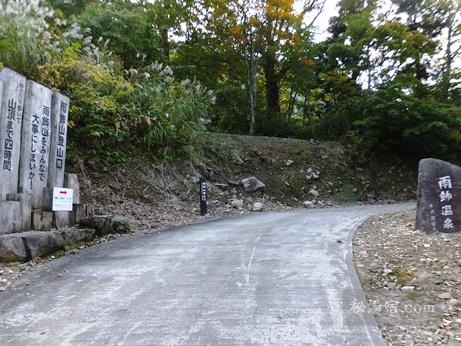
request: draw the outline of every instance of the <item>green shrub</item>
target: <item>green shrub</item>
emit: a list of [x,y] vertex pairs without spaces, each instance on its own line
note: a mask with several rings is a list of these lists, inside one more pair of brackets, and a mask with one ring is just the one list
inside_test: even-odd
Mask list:
[[52,54],[51,43],[51,37],[46,20],[49,14],[46,9],[41,9],[33,7],[23,7],[19,6],[7,9],[0,16],[0,67],[5,66],[9,67],[31,78],[37,77],[37,67],[50,59]]
[[[89,25],[93,31],[81,27],[78,22],[62,20],[46,9],[37,5],[31,8],[26,6],[14,8],[11,16],[0,15],[0,66],[7,66],[35,80],[60,91],[70,98],[68,144],[70,154],[80,152],[109,161],[119,161],[130,156],[136,150],[149,151],[156,155],[172,158],[185,155],[191,155],[199,150],[200,139],[199,132],[205,129],[209,121],[209,109],[215,98],[214,94],[193,80],[177,81],[170,67],[156,62],[147,64],[160,49],[158,41],[141,9],[127,7],[118,12],[116,6],[93,5],[83,14],[83,22]],[[115,41],[111,52],[110,41]]]
[[320,132],[324,138],[333,139],[342,139],[353,145],[356,158],[363,161],[370,160],[373,156],[389,153],[399,156],[418,158],[430,156],[452,159],[461,153],[461,108],[449,104],[443,103],[429,97],[421,98],[390,87],[374,92],[364,92],[360,95],[340,101],[331,109],[326,117],[321,121]]
[[354,115],[358,116],[352,121],[352,127],[348,134],[355,144],[370,153],[394,152],[417,158],[436,156],[444,158],[454,158],[461,152],[461,109],[429,98],[420,98],[410,95],[406,95],[395,90],[384,90],[362,100],[362,109]]
[[355,190],[353,185],[347,183],[342,186],[339,196],[339,200],[342,202],[350,203],[359,201],[359,197],[357,194],[356,190]]
[[159,60],[163,59],[164,55],[161,45],[161,41],[159,33],[155,30],[148,12],[142,7],[136,6],[132,4],[119,2],[113,2],[105,4],[95,3],[89,5],[79,19],[81,26],[90,29],[93,42],[97,42],[101,38],[110,45],[112,52],[119,57],[125,69],[147,65]]
[[136,148],[145,149],[165,157],[172,157],[190,154],[200,142],[198,132],[204,130],[209,118],[208,109],[214,99],[213,93],[195,82],[187,81],[180,82],[175,80],[169,67],[156,63],[141,70],[132,69],[119,72],[111,69],[105,64],[95,64],[82,57],[79,45],[75,45],[63,51],[62,58],[41,66],[41,78],[46,84],[61,90],[71,98],[69,124],[71,128],[69,132],[70,140],[88,153],[93,153],[109,160],[119,160]]
[[185,154],[189,154],[194,151],[201,142],[199,132],[205,130],[210,118],[209,110],[215,99],[213,92],[204,88],[199,82],[187,80],[177,82],[174,78],[171,68],[155,63],[142,72],[136,72],[130,79],[135,84],[135,89],[130,97],[130,101],[126,106],[126,112],[130,113],[137,112],[139,115],[136,120],[135,134],[136,142],[141,146],[145,145],[149,151],[158,147],[165,155],[174,156]]

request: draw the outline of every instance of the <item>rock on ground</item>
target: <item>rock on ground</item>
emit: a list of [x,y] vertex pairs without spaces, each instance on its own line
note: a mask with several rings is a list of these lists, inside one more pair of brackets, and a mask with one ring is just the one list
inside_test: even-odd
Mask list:
[[113,233],[126,233],[130,232],[133,223],[131,219],[127,217],[118,215],[97,215],[93,217],[88,217],[81,220],[80,225],[87,228],[95,229],[97,235],[103,235]]
[[9,234],[0,236],[0,260],[3,261],[22,261],[20,262],[26,261],[27,256],[25,248],[24,243],[21,237],[16,234]]
[[253,176],[242,180],[242,183],[246,192],[253,192],[263,190],[265,189],[266,185],[258,179],[255,177]]
[[29,261],[37,257],[41,257],[51,254],[57,250],[64,249],[66,245],[73,244],[83,241],[92,240],[95,234],[95,229],[85,229],[70,228],[50,231],[31,231],[9,234],[0,236],[0,261],[7,262],[24,262]]
[[308,193],[311,196],[315,198],[318,198],[320,194],[319,193],[318,191],[314,189],[310,189]]
[[261,202],[255,202],[253,205],[252,211],[259,212],[259,211],[263,211],[264,207],[264,204]]
[[315,206],[315,204],[311,201],[304,201],[303,204],[304,208],[314,208]]
[[239,210],[243,209],[244,204],[243,200],[239,199],[234,199],[236,200],[232,200],[230,204],[231,204],[232,207]]

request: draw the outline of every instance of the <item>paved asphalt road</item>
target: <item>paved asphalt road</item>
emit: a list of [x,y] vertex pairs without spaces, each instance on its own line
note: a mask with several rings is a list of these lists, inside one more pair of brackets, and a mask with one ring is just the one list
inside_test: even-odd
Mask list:
[[[409,205],[387,205],[276,213],[263,213],[182,227],[159,233],[125,237],[115,241],[86,249],[79,254],[58,259],[37,271],[28,278],[29,285],[19,284],[17,289],[0,295],[0,345],[128,345],[352,345],[382,345],[383,341],[373,318],[353,313],[358,305],[352,303],[343,310],[343,302],[362,301],[363,297],[352,263],[351,242],[354,229],[370,215],[413,207]],[[344,311],[350,312],[344,321]]]

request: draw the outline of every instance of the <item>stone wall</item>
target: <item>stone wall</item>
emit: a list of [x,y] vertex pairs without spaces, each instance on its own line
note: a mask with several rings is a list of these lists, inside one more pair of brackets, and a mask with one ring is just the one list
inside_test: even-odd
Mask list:
[[29,80],[12,70],[4,67],[0,72],[0,234],[25,231],[33,229],[38,230],[46,230],[56,227],[62,227],[76,222],[81,212],[80,200],[76,199],[73,212],[52,212],[52,192],[54,187],[65,187],[65,180],[72,182],[70,188],[77,189],[76,193],[78,197],[78,183],[74,174],[70,179],[65,179],[65,170],[67,127],[67,122],[69,106],[69,99],[65,96],[33,81]]

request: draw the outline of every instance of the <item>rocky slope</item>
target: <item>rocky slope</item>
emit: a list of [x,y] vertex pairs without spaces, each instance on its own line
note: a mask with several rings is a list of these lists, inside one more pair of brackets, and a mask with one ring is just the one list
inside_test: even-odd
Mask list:
[[[79,174],[85,200],[92,205],[98,213],[115,213],[129,216],[136,220],[139,228],[146,229],[162,227],[166,224],[174,224],[192,221],[198,215],[198,177],[203,176],[208,182],[209,190],[208,207],[211,217],[251,211],[255,209],[255,203],[262,203],[264,210],[304,207],[325,207],[335,204],[360,203],[373,203],[377,200],[384,201],[413,199],[415,195],[416,177],[415,166],[409,167],[395,161],[381,162],[370,167],[360,167],[353,163],[347,150],[339,144],[266,137],[255,137],[207,133],[205,149],[199,159],[168,162],[159,162],[147,156],[134,158],[128,162],[108,168],[93,160],[81,160],[72,167]],[[242,179],[254,176],[267,185],[263,192],[247,193],[241,183]]]

